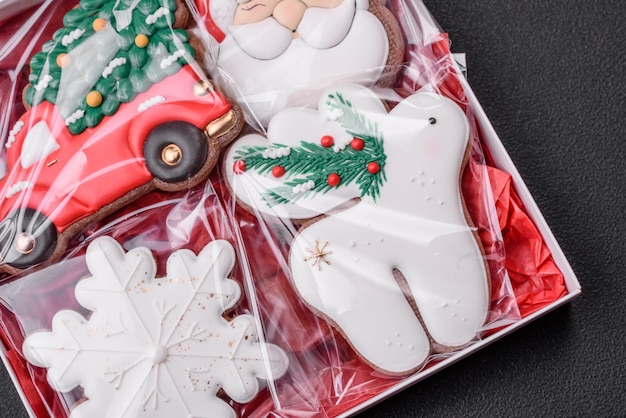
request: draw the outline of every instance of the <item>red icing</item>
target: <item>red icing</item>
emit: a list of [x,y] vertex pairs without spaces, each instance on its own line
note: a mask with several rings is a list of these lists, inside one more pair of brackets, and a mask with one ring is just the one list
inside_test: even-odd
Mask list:
[[[56,107],[48,102],[44,102],[25,113],[19,120],[24,124],[7,153],[8,174],[0,181],[1,195],[6,197],[12,187],[23,182],[35,183],[32,188],[5,198],[0,209],[0,220],[17,208],[30,207],[46,215],[61,232],[77,221],[94,213],[102,207],[120,198],[130,191],[150,181],[152,177],[145,166],[143,155],[143,144],[150,131],[160,124],[173,120],[186,121],[203,130],[212,121],[228,112],[231,108],[226,98],[218,92],[199,98],[193,95],[193,86],[199,79],[191,66],[185,66],[182,70],[151,87],[148,91],[140,94],[132,101],[122,105],[113,116],[105,117],[97,127],[75,135],[70,133]],[[20,158],[23,142],[32,128],[42,121],[60,148],[26,168],[21,167]],[[161,96],[166,99],[152,108],[139,112],[139,105],[156,96]]]
[[236,174],[243,174],[246,170],[246,162],[242,160],[237,160],[239,161],[235,161],[233,165],[233,172]]
[[351,148],[352,148],[357,151],[361,151],[364,147],[364,142],[362,139],[358,138],[354,138],[350,143]]
[[332,187],[338,186],[341,180],[341,178],[338,174],[334,173],[333,173],[329,175],[328,174],[327,181],[328,185],[329,185]]
[[376,162],[369,162],[366,167],[368,172],[372,174],[375,174],[379,172],[380,170],[380,165]]
[[275,177],[282,177],[285,173],[285,168],[281,166],[274,166],[272,170],[272,175]]
[[329,135],[324,135],[320,140],[320,142],[322,146],[327,148],[333,146],[334,142],[334,138],[333,137]]
[[210,7],[209,9],[210,0],[196,0],[195,4],[197,8],[199,16],[201,17],[206,29],[215,39],[219,44],[223,41],[226,35],[217,25],[213,19],[210,14]]

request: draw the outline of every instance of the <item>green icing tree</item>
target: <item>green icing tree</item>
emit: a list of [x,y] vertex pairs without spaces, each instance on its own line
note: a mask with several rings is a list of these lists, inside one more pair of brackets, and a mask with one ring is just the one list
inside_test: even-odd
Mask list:
[[183,29],[173,29],[177,0],[82,0],[77,8],[71,10],[64,16],[63,25],[31,60],[30,84],[25,93],[25,101],[33,107],[45,100],[57,105],[71,133],[77,134],[100,123],[104,116],[110,116],[116,113],[121,103],[131,102],[138,93],[144,92],[154,84],[175,73],[186,63],[193,59],[195,53],[189,43],[189,34]]
[[[269,206],[294,202],[315,193],[325,193],[332,189],[353,183],[358,185],[361,197],[369,196],[376,200],[380,195],[380,189],[386,180],[384,169],[386,158],[384,151],[382,134],[379,130],[377,124],[373,123],[352,107],[351,102],[343,98],[341,94],[327,96],[331,99],[326,102],[329,110],[336,112],[336,120],[348,134],[354,137],[353,141],[342,149],[334,149],[331,137],[322,137],[319,143],[301,141],[298,147],[288,147],[282,144],[274,144],[270,146],[246,146],[236,151],[234,158],[235,162],[234,170],[238,173],[249,170],[255,170],[261,175],[297,177],[265,192],[263,198]],[[273,153],[273,158],[268,158],[268,153]]]

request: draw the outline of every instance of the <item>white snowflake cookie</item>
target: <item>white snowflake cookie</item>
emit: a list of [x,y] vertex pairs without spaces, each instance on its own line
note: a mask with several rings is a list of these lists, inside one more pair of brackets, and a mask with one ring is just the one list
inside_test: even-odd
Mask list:
[[233,144],[225,160],[224,168],[230,188],[244,206],[251,210],[299,221],[302,225],[292,244],[289,259],[293,285],[304,302],[317,314],[328,320],[346,337],[359,355],[376,369],[392,375],[403,375],[419,370],[433,353],[459,349],[475,339],[486,319],[489,307],[490,280],[479,242],[466,215],[460,188],[460,174],[467,157],[469,130],[464,112],[449,99],[431,93],[417,93],[403,100],[389,112],[373,91],[358,85],[341,85],[323,93],[316,110],[297,108],[281,111],[270,122],[267,138],[260,135],[247,135]]
[[284,375],[288,366],[288,359],[282,349],[274,345],[259,342],[254,317],[242,314],[230,321],[221,316],[238,302],[241,291],[238,283],[228,278],[235,261],[235,252],[228,242],[220,240],[209,243],[197,256],[188,250],[179,250],[170,256],[167,263],[167,277],[155,279],[156,265],[150,250],[142,247],[125,252],[115,240],[105,237],[94,241],[87,250],[87,264],[92,276],[78,283],[75,291],[78,303],[94,312],[88,319],[73,311],[60,311],[53,317],[52,332],[40,332],[27,337],[23,347],[24,355],[32,364],[48,368],[48,382],[58,392],[68,392],[79,386],[83,387],[85,400],[72,409],[71,418],[88,417],[236,417],[235,411],[216,395],[221,389],[236,402],[244,403],[253,399],[259,391],[259,379],[274,379]]

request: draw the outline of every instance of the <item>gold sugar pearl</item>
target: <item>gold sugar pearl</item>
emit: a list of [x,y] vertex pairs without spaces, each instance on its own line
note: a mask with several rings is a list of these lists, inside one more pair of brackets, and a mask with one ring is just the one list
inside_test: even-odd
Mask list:
[[143,34],[137,34],[135,38],[135,42],[136,46],[140,48],[144,48],[148,45],[149,39],[147,35]]
[[99,32],[105,29],[105,28],[107,24],[108,23],[106,19],[102,18],[99,17],[94,20],[92,24],[94,31]]
[[88,106],[93,107],[99,107],[103,100],[102,96],[100,92],[94,90],[94,91],[89,92],[86,97],[86,102]]
[[70,57],[65,53],[60,53],[56,58],[56,63],[59,67],[63,68],[67,67],[70,63]]

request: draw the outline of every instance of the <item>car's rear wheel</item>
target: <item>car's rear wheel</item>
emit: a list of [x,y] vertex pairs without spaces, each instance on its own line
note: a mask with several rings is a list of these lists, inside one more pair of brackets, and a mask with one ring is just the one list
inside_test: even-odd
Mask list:
[[143,150],[147,168],[155,178],[167,183],[183,182],[191,178],[201,170],[208,156],[209,148],[205,133],[194,125],[186,122],[175,121],[165,123],[154,128],[150,133],[145,141]]
[[57,241],[57,230],[54,224],[44,215],[34,209],[27,208],[16,210],[5,219],[0,227],[0,234],[2,262],[18,269],[25,269],[45,261],[55,252]]

